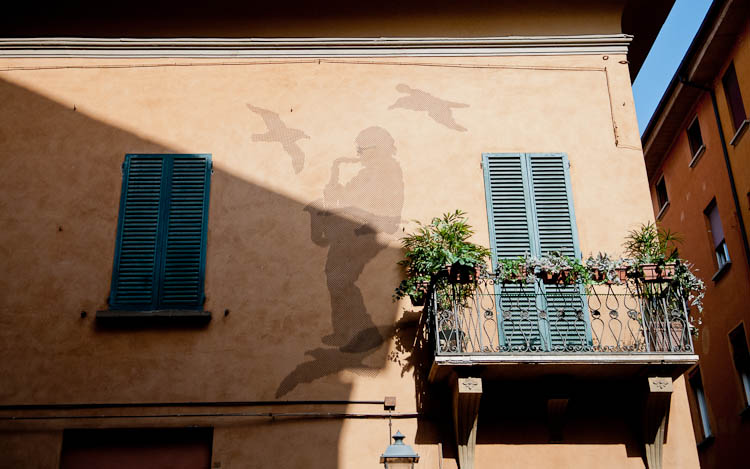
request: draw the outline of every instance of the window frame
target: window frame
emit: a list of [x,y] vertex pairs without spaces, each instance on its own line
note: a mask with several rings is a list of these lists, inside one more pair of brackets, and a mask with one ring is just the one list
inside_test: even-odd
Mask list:
[[[712,280],[717,281],[731,265],[731,260],[726,241],[726,237],[720,215],[716,198],[713,198],[704,211],[704,215],[706,222],[709,240],[712,247],[715,268],[717,269],[715,274],[713,275]],[[721,224],[720,229],[723,235],[722,239],[717,244],[714,235],[715,228],[711,214],[715,210],[717,222]]]
[[744,102],[741,92],[734,62],[730,62],[721,79],[723,89],[734,133],[729,145],[735,146],[745,132],[750,123],[748,120]]
[[[700,127],[700,123],[697,114],[686,128],[686,134],[688,139],[688,143],[691,153],[691,159],[688,167],[694,167],[697,162],[705,151],[706,147],[702,137],[702,133]],[[700,144],[696,145],[695,136],[692,129],[697,129],[697,138]]]
[[693,422],[698,424],[696,427],[699,438],[698,447],[702,447],[710,442],[714,440],[714,434],[712,426],[708,401],[703,383],[700,365],[696,365],[696,367],[689,373],[688,380],[689,385],[692,392],[692,398],[694,402],[697,413],[697,420]]
[[[658,210],[656,218],[661,219],[664,214],[669,206],[670,206],[670,202],[666,185],[665,176],[663,173],[654,186]],[[662,202],[662,195],[659,188],[660,185],[663,186],[664,199]]]
[[741,415],[747,415],[750,408],[750,350],[743,321],[730,331],[728,335],[730,351],[737,375],[742,405]]

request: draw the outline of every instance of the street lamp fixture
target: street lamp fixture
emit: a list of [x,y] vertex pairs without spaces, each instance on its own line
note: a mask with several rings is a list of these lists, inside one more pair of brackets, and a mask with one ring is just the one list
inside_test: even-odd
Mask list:
[[419,461],[419,455],[408,445],[403,442],[405,436],[398,431],[393,437],[394,443],[388,446],[385,452],[380,456],[380,463],[385,465],[385,469],[413,469],[415,464]]

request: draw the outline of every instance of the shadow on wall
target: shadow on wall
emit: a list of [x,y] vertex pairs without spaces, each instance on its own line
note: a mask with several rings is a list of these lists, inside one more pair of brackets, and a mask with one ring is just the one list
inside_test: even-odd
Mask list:
[[[4,270],[0,285],[5,293],[0,300],[0,350],[4,358],[0,374],[5,377],[0,399],[3,403],[36,402],[147,402],[264,399],[286,395],[296,389],[305,398],[349,399],[352,386],[336,375],[345,370],[374,377],[386,364],[386,339],[391,336],[398,306],[390,300],[397,278],[400,250],[389,247],[386,239],[400,227],[404,185],[395,143],[386,129],[370,127],[353,136],[357,156],[334,161],[329,182],[321,182],[322,199],[311,203],[294,200],[225,171],[220,155],[214,155],[207,250],[206,307],[215,317],[205,329],[174,328],[102,329],[79,313],[107,308],[122,176],[121,168],[125,153],[190,153],[194,149],[169,147],[89,117],[84,110],[61,104],[8,81],[0,80],[0,184],[4,188],[0,204],[0,256]],[[288,129],[295,137],[267,147],[269,152],[288,151],[295,173],[304,169],[304,154],[286,146],[307,135],[297,129]],[[337,448],[335,444],[317,447],[317,467],[337,467]],[[358,173],[347,183],[339,182],[338,169],[343,164],[359,165]],[[273,141],[284,123],[274,128],[266,121],[270,131],[258,141]],[[362,278],[365,268],[378,276]],[[341,425],[329,437],[337,441]],[[316,387],[299,387],[317,380]],[[251,107],[255,113],[271,112]]]

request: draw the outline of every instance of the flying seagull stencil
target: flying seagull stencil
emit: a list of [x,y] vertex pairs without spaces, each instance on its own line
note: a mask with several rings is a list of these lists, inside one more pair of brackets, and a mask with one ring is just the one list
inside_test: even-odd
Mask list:
[[248,104],[247,107],[262,118],[268,130],[266,133],[252,135],[252,140],[258,142],[275,142],[280,143],[285,151],[292,158],[292,165],[295,173],[299,173],[304,167],[305,157],[304,153],[297,143],[297,141],[304,138],[309,139],[310,137],[301,130],[288,127],[281,119],[278,113]]
[[438,98],[424,91],[410,87],[404,84],[400,84],[396,86],[396,90],[407,95],[401,97],[392,105],[388,109],[399,108],[416,111],[426,111],[431,118],[438,123],[456,131],[466,131],[467,129],[456,122],[453,116],[452,108],[465,108],[470,106],[468,104],[452,102]]

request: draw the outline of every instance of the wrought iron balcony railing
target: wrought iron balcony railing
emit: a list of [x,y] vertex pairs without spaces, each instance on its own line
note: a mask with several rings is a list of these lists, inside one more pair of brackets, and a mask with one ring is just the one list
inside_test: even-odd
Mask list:
[[685,296],[678,286],[667,282],[647,282],[631,279],[623,284],[581,285],[547,285],[538,280],[534,283],[516,284],[502,284],[489,274],[480,278],[476,285],[450,285],[447,290],[432,293],[426,309],[430,315],[428,323],[434,328],[437,355],[494,355],[531,353],[552,354],[620,354],[693,353],[689,307]]

